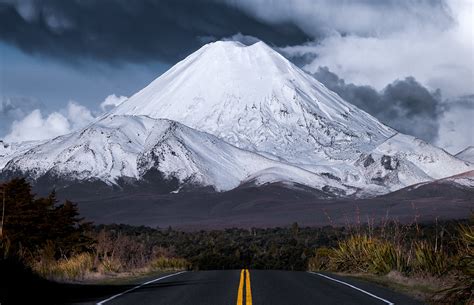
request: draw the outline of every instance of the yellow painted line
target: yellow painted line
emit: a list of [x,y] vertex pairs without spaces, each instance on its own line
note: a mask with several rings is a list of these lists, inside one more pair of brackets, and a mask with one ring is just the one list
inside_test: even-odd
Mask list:
[[250,277],[250,273],[248,269],[246,269],[246,305],[252,305],[252,295],[251,290]]
[[243,297],[244,279],[245,275],[244,277],[245,272],[244,269],[241,270],[240,279],[238,291],[237,300],[237,305],[243,305]]

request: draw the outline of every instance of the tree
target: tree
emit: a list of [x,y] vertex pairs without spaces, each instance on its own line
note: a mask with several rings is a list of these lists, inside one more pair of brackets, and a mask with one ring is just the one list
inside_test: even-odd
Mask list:
[[48,197],[36,198],[32,192],[29,183],[24,179],[14,179],[6,183],[0,185],[0,189],[5,195],[5,216],[3,229],[2,244],[9,244],[9,254],[17,255],[21,257],[30,256],[43,249],[46,244],[53,245],[56,256],[63,255],[68,255],[75,251],[81,251],[90,246],[92,241],[87,234],[91,226],[80,218],[77,206],[68,200],[63,204],[59,204],[54,190]]

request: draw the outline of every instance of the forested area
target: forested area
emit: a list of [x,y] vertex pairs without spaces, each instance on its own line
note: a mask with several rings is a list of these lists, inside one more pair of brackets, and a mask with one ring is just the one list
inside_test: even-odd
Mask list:
[[22,179],[15,179],[0,186],[2,201],[2,226],[0,250],[0,266],[3,276],[0,284],[5,285],[8,280],[7,270],[19,273],[11,266],[18,266],[49,280],[64,281],[83,281],[93,276],[161,270],[262,269],[330,271],[384,275],[394,271],[406,277],[426,276],[450,279],[444,293],[451,300],[467,300],[472,297],[474,270],[474,228],[472,219],[424,224],[415,223],[407,225],[390,222],[372,226],[360,225],[341,227],[300,227],[297,223],[279,228],[233,228],[222,230],[183,231],[168,228],[121,225],[95,225],[81,218],[76,205],[70,201],[58,202],[54,192],[43,198],[35,197],[28,182]]

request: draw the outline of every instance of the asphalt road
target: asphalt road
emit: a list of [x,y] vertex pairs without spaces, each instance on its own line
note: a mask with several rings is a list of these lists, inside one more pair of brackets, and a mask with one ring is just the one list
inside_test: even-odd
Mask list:
[[176,274],[171,274],[161,278],[154,279],[141,285],[133,287],[129,290],[97,301],[99,305],[137,304],[172,305],[264,305],[298,305],[335,304],[339,305],[352,304],[370,305],[375,304],[399,304],[408,305],[420,303],[400,294],[379,286],[362,281],[344,278],[329,274],[320,274],[304,272],[249,270],[225,270],[221,271],[209,271],[187,272]]

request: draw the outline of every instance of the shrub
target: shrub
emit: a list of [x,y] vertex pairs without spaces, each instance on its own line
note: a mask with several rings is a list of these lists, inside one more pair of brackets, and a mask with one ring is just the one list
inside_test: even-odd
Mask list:
[[334,249],[329,257],[329,264],[330,268],[337,271],[358,272],[368,272],[380,274],[385,274],[393,270],[404,270],[406,267],[406,262],[402,255],[402,251],[390,242],[373,237],[358,234],[352,236],[345,240],[339,242],[338,247]]
[[404,255],[403,250],[400,246],[397,246],[390,242],[386,241],[377,240],[372,249],[372,254],[369,259],[371,260],[369,264],[371,272],[379,274],[386,274],[393,270],[404,273],[408,268],[407,259]]
[[111,273],[117,273],[121,271],[122,269],[122,265],[120,261],[119,260],[112,257],[103,257],[100,261],[98,269],[98,271],[104,274]]
[[433,245],[433,244],[426,241],[414,241],[414,248],[413,267],[415,271],[422,273],[428,273],[433,275],[440,276],[447,271],[448,267],[448,258],[445,252]]
[[471,278],[471,280],[474,280],[474,225],[460,225],[458,230],[460,235],[459,242],[459,249],[460,255],[457,266],[461,269],[466,276]]
[[92,271],[93,267],[93,256],[88,253],[82,253],[71,257],[58,260],[42,260],[35,265],[34,270],[42,276],[49,279],[60,280],[72,281],[77,280],[82,280],[88,273]]
[[182,258],[170,258],[162,256],[160,256],[152,261],[149,267],[153,270],[185,270],[190,269],[191,265],[188,261]]
[[437,304],[474,304],[474,226],[470,224],[461,224],[449,230],[444,226],[439,230],[438,223],[425,231],[417,226],[415,231],[411,230],[410,226],[397,226],[393,227],[398,234],[391,235],[385,228],[381,233],[374,232],[364,233],[349,231],[347,239],[340,240],[335,248],[320,248],[316,250],[315,255],[308,260],[308,270],[315,270],[327,269],[333,271],[370,273],[377,274],[386,274],[394,270],[409,276],[418,275],[431,275],[439,277],[447,276],[448,283],[454,284],[440,291],[430,299]]
[[329,266],[328,266],[330,261],[330,257],[332,250],[326,247],[319,247],[321,248],[317,248],[315,252],[315,256],[308,259],[308,270],[313,271],[327,270]]
[[434,297],[435,300],[451,304],[470,304],[474,303],[474,225],[460,225],[458,229],[459,235],[458,247],[459,251],[456,267],[458,269],[458,273],[455,279],[455,283],[451,286],[438,292]]

